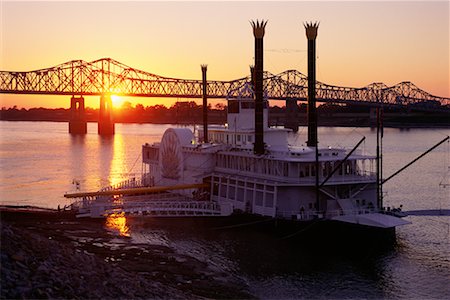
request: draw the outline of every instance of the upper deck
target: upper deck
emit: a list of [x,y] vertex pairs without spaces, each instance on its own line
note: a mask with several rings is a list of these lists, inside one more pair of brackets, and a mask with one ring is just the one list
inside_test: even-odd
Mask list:
[[330,148],[318,148],[318,167],[316,167],[316,151],[314,147],[290,145],[288,141],[289,129],[277,128],[269,128],[268,123],[268,101],[264,101],[263,112],[264,154],[258,155],[254,154],[255,120],[255,105],[250,85],[245,85],[239,97],[228,99],[227,116],[228,123],[222,126],[208,126],[208,143],[204,143],[204,129],[199,127],[197,139],[188,128],[167,129],[160,143],[143,145],[143,163],[149,165],[149,169],[155,172],[159,170],[164,178],[171,178],[175,180],[185,176],[202,176],[213,173],[232,174],[282,182],[286,184],[303,184],[310,185],[315,182],[316,173],[323,179],[333,173],[332,177],[329,182],[373,182],[375,178],[375,157],[363,155],[360,151],[356,151],[342,163],[347,155],[346,149]]

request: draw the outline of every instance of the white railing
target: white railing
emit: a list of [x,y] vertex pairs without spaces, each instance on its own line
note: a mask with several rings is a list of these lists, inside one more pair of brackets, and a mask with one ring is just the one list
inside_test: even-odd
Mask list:
[[354,215],[367,214],[376,212],[378,211],[374,209],[360,208],[361,209],[345,210],[340,209],[334,210],[328,210],[324,212],[312,211],[306,211],[302,212],[296,211],[277,211],[276,216],[281,218],[288,219],[303,220],[305,221],[314,219],[321,215],[328,219],[339,216],[346,215]]
[[302,212],[290,210],[291,211],[278,211],[276,212],[276,216],[284,219],[289,219],[302,220],[306,221],[307,220],[311,220],[317,217],[319,212],[315,211],[306,211]]
[[[344,175],[334,174],[327,182],[327,184],[345,183],[354,182],[370,182],[376,180],[376,173],[367,171],[361,172],[354,174],[350,174]],[[257,177],[263,180],[267,180],[278,181],[287,183],[291,184],[304,185],[315,185],[315,177],[314,175],[302,177],[296,177],[282,176],[262,173],[258,173]],[[254,171],[245,171],[241,170],[237,171],[233,169],[222,167],[216,167],[214,171],[218,173],[233,174],[249,177],[256,178]],[[319,177],[319,182],[321,182],[327,177],[321,175]]]
[[367,214],[376,212],[376,210],[374,209],[361,208],[361,209],[346,210],[342,210],[342,209],[326,211],[326,213],[325,214],[327,218],[331,218],[344,215],[356,215]]
[[128,203],[125,205],[105,208],[104,213],[106,215],[114,213],[122,212],[130,214],[142,214],[144,213],[157,216],[169,216],[192,215],[223,215],[225,211],[218,203],[203,201],[160,201],[158,202],[138,202]]
[[98,191],[107,191],[121,189],[128,188],[132,188],[145,187],[152,186],[154,185],[154,181],[153,177],[144,175],[142,178],[137,178],[139,179],[133,178],[129,179],[118,183],[117,184],[108,186],[101,189]]

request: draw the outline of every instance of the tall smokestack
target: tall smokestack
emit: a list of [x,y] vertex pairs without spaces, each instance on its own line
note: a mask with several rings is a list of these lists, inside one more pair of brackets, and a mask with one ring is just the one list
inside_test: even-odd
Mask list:
[[208,137],[208,128],[207,111],[208,107],[207,106],[207,82],[206,78],[207,66],[208,65],[205,64],[201,65],[202,75],[202,83],[203,103],[203,127],[204,143],[208,143],[209,142]]
[[255,89],[255,78],[254,69],[254,65],[250,65],[251,83],[251,87],[254,92]]
[[254,153],[258,155],[264,154],[264,138],[263,115],[263,107],[264,103],[263,94],[263,39],[265,32],[265,28],[267,21],[262,20],[257,22],[251,21],[251,24],[253,28],[253,32],[255,39],[255,55],[254,78],[255,110],[255,136]]
[[315,86],[316,88],[316,40],[319,23],[306,22],[304,26],[306,30],[306,34],[308,41],[308,104],[307,108],[308,130],[308,135],[307,146],[312,147],[317,147],[317,126],[316,95]]

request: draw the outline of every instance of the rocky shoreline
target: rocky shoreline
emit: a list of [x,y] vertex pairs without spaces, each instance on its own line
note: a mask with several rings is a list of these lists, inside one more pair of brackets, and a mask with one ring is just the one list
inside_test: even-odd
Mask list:
[[65,212],[38,210],[8,209],[2,208],[0,212],[1,222],[1,299],[18,298],[96,299],[103,298],[137,299],[236,298],[254,298],[247,290],[245,283],[227,273],[212,268],[205,262],[190,256],[178,253],[168,246],[145,244],[136,246],[130,242],[130,238],[113,233],[105,229],[103,219],[78,219],[70,212]]

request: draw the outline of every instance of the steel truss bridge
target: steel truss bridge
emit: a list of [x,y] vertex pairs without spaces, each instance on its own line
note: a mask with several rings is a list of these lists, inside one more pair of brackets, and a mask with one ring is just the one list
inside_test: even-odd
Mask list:
[[[84,96],[111,94],[122,96],[195,98],[202,98],[202,81],[164,77],[129,67],[108,57],[90,62],[75,60],[52,67],[28,72],[0,71],[0,93],[15,94],[75,95]],[[335,86],[316,81],[317,102],[342,103],[374,106],[378,105],[408,107],[415,109],[437,111],[450,111],[450,98],[434,96],[419,88],[410,82],[402,82],[393,86],[389,87],[382,83],[374,83],[361,88],[356,88]],[[268,98],[272,100],[288,100],[307,101],[307,76],[296,70],[289,70],[275,75],[265,71],[264,78],[264,89]],[[250,76],[230,81],[207,81],[207,92],[208,98],[218,98],[237,97],[244,86],[250,82]]]

